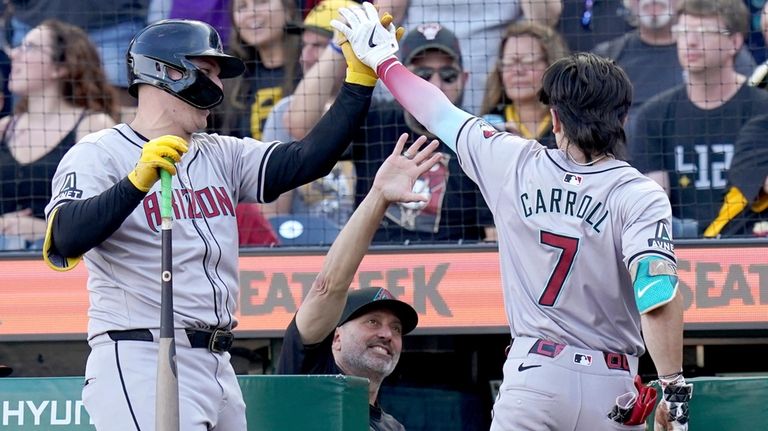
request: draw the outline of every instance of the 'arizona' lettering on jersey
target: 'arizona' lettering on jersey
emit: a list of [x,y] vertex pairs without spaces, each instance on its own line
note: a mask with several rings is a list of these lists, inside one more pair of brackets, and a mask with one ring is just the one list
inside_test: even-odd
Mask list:
[[[173,189],[172,207],[175,220],[184,219],[190,219],[213,218],[221,215],[235,217],[235,206],[230,198],[228,193],[224,187],[207,187],[201,190]],[[158,232],[161,224],[160,203],[160,190],[147,194],[143,201],[143,207],[148,225],[153,231]]]

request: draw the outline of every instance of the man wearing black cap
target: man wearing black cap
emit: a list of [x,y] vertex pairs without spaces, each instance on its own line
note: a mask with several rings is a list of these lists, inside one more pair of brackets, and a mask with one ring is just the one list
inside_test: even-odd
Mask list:
[[402,347],[402,336],[412,331],[417,325],[418,317],[414,309],[406,303],[398,300],[385,288],[364,288],[347,293],[356,271],[387,208],[392,202],[424,202],[427,198],[411,191],[417,178],[434,167],[440,161],[440,154],[432,154],[439,142],[435,141],[421,151],[417,151],[427,138],[420,137],[406,152],[402,152],[407,136],[403,134],[377,173],[371,190],[352,216],[331,247],[324,261],[322,269],[286,331],[277,370],[277,374],[345,374],[369,379],[370,428],[376,431],[404,430],[403,426],[390,415],[382,411],[377,402],[378,391],[384,378],[391,374],[398,362]]
[[[425,205],[395,204],[388,208],[386,216],[374,238],[374,243],[455,242],[470,242],[494,239],[493,219],[475,184],[463,173],[453,152],[443,145],[439,148],[444,157],[436,168],[418,180],[415,187],[430,194],[430,199]],[[404,64],[417,75],[438,87],[454,105],[460,106],[468,73],[464,70],[459,42],[455,34],[438,23],[425,23],[408,32],[400,43],[400,54]],[[355,202],[359,204],[371,186],[376,167],[387,157],[397,136],[402,133],[434,137],[396,102],[373,102],[363,126],[354,138],[351,147],[357,177]],[[331,52],[323,54],[315,67],[309,70],[295,92],[285,118],[290,132],[296,136],[302,136],[306,126],[312,124],[322,113],[315,99],[329,92],[335,80],[342,78],[335,73]],[[336,60],[341,62],[341,56],[336,54]]]

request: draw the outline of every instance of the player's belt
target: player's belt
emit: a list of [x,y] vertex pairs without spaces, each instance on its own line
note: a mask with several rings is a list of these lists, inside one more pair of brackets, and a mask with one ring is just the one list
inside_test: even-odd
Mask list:
[[[532,346],[529,351],[530,354],[535,354],[552,358],[557,357],[567,345],[547,340],[537,339]],[[629,360],[625,354],[612,352],[602,352],[606,365],[610,369],[615,369],[630,372]],[[514,338],[505,351],[505,356],[509,354],[509,350],[514,342]]]
[[[229,351],[232,346],[234,340],[234,336],[231,331],[220,329],[211,330],[189,329],[185,329],[191,348],[206,348],[212,352],[219,353]],[[112,341],[146,341],[150,342],[154,341],[154,337],[149,329],[136,329],[132,330],[120,330],[108,331],[107,333]]]

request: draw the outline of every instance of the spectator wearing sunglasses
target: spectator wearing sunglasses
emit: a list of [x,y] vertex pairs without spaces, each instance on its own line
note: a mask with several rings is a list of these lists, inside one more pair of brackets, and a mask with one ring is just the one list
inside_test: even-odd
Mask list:
[[528,139],[533,139],[550,148],[556,148],[556,144],[549,107],[539,101],[538,95],[544,72],[548,66],[568,54],[568,49],[563,39],[553,29],[531,22],[518,22],[508,26],[500,47],[495,67],[487,78],[485,93],[480,113],[499,130],[516,134]]
[[[430,198],[427,202],[415,204],[393,204],[387,209],[386,216],[374,238],[374,242],[380,244],[441,243],[473,242],[496,239],[492,218],[475,184],[462,171],[454,154],[442,143],[438,150],[443,155],[440,162],[416,181],[414,190],[420,193],[428,193]],[[403,63],[418,76],[433,83],[456,105],[461,106],[468,74],[465,70],[458,39],[454,33],[436,22],[415,26],[399,43]],[[355,201],[358,206],[371,187],[376,170],[392,151],[393,143],[402,132],[413,136],[434,137],[395,101],[374,101],[363,126],[353,139],[350,152],[356,171]],[[293,136],[303,136],[305,124],[310,124],[318,118],[322,111],[321,101],[334,85],[335,80],[343,79],[332,59],[340,57],[330,46],[315,66],[306,73],[293,96],[290,107],[284,118]]]

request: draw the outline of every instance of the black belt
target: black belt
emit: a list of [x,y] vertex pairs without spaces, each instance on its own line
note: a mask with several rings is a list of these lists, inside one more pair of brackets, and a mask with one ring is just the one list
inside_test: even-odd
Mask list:
[[[217,353],[228,352],[232,346],[234,340],[234,336],[231,331],[220,329],[211,330],[185,329],[189,341],[192,348],[206,348],[212,352]],[[149,329],[135,329],[133,330],[120,330],[108,331],[107,333],[113,341],[123,341],[127,340],[134,341],[145,341],[150,342],[154,341],[153,335]]]
[[[559,355],[560,353],[567,345],[537,338],[537,340],[529,351],[529,354],[535,354],[553,358]],[[625,354],[610,352],[602,352],[606,364],[609,369],[616,369],[631,372],[628,358]],[[514,341],[512,338],[510,345],[505,348],[505,356],[508,355]]]

